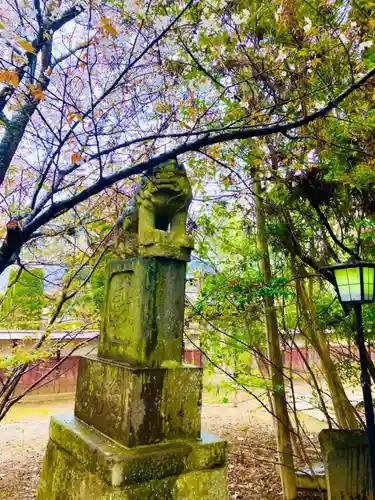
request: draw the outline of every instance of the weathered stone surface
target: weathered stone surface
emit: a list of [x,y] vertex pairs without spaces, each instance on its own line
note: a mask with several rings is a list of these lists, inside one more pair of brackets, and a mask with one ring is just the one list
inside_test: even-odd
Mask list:
[[168,439],[199,438],[202,382],[202,370],[196,367],[160,368],[144,368],[136,369],[120,363],[82,357],[80,362],[75,409],[76,416],[122,444],[130,447],[158,442]]
[[104,312],[98,352],[100,357],[123,361],[136,365],[159,366],[164,362],[172,361],[181,364],[182,353],[185,289],[186,263],[181,261],[155,257],[140,257],[121,261],[115,261],[110,264],[107,271],[107,280],[104,304]]
[[328,498],[332,500],[365,500],[370,498],[370,483],[371,485],[369,466],[367,434],[365,431],[355,430],[339,430],[327,429],[320,432],[319,437],[325,468]]
[[118,223],[113,255],[123,259],[133,255],[131,259],[112,262],[108,267],[101,332],[98,351],[99,359],[81,358],[76,395],[75,416],[53,418],[37,500],[228,500],[226,442],[205,436],[200,439],[200,419],[202,384],[202,369],[181,366],[182,353],[186,267],[194,241],[186,229],[187,211],[192,198],[191,187],[184,168],[175,161],[156,167],[143,177],[131,210],[124,212]]
[[115,258],[124,259],[137,255],[156,256],[162,256],[185,261],[190,261],[190,253],[193,246],[193,238],[187,234],[186,225],[188,208],[192,200],[192,193],[191,186],[184,167],[175,160],[171,160],[147,172],[142,178],[131,205],[124,213],[123,218],[117,226],[114,250]]
[[227,471],[226,467],[227,451],[225,442],[206,435],[202,440],[176,442],[150,446],[130,450],[115,443],[98,432],[74,418],[75,417],[54,417],[51,422],[50,437],[44,462],[38,500],[105,500],[227,500]]
[[176,440],[153,445],[129,449],[113,441],[72,415],[62,415],[52,417],[50,427],[50,439],[82,463],[92,472],[100,471],[101,475],[107,483],[113,486],[120,486],[152,480],[196,470],[202,470],[225,465],[227,456],[227,446],[226,442],[203,432],[200,440]]

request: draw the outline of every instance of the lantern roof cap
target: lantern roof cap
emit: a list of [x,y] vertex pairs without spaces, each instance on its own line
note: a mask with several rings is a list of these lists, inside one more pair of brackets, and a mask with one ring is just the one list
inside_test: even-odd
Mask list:
[[350,268],[363,267],[368,267],[375,268],[375,263],[366,261],[358,260],[354,258],[350,258],[347,262],[342,263],[338,263],[328,266],[321,267],[321,270],[336,271],[334,270]]

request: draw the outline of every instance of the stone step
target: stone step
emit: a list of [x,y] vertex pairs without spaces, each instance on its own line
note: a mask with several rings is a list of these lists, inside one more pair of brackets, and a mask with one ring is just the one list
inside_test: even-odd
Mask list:
[[92,427],[82,422],[72,415],[60,415],[52,417],[50,427],[50,438],[53,442],[71,455],[91,472],[98,472],[109,485],[117,487],[166,477],[192,471],[211,469],[226,465],[227,458],[227,443],[219,438],[203,432],[200,440],[189,440],[171,441],[160,444],[143,446],[135,448],[127,448],[114,441]]
[[318,462],[311,465],[311,467],[306,467],[296,472],[297,484],[297,490],[313,490],[317,491],[322,490],[326,491],[327,489],[326,479],[324,465],[322,462]]

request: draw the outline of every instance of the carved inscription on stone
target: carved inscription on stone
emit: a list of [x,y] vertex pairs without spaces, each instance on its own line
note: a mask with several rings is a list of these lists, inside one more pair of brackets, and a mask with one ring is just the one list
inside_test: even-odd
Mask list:
[[[106,319],[106,325],[105,329],[107,338],[109,342],[117,343],[125,345],[129,343],[129,338],[126,334],[134,325],[134,320],[132,312],[133,294],[132,283],[134,272],[130,270],[115,273],[111,276],[108,289]],[[126,323],[126,330],[123,328]]]

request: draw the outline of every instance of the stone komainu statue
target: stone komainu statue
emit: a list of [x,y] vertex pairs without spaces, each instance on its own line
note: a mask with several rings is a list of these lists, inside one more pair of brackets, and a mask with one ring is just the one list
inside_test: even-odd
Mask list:
[[188,209],[192,199],[192,193],[191,186],[184,167],[175,160],[172,160],[153,168],[151,172],[144,173],[135,194],[132,205],[125,210],[116,225],[114,247],[114,256],[122,260],[134,256],[150,256],[157,255],[189,261],[194,239],[187,234],[186,227]]

